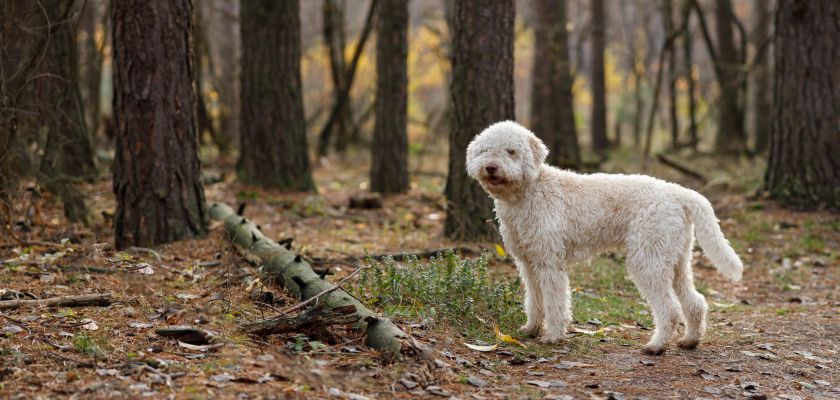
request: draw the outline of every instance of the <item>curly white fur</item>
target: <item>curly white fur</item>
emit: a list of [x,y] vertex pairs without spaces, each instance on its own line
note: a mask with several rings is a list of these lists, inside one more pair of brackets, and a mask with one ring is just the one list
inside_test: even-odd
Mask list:
[[510,120],[492,125],[476,136],[467,149],[467,169],[495,201],[495,210],[504,244],[513,256],[525,286],[525,310],[528,319],[522,330],[532,333],[541,332],[541,341],[554,343],[564,338],[571,316],[571,299],[566,268],[601,252],[625,248],[627,272],[652,309],[656,328],[644,351],[655,355],[663,352],[681,318],[686,322],[686,332],[679,345],[686,348],[697,347],[705,329],[707,306],[704,297],[695,290],[691,266],[692,248],[695,233],[705,253],[720,273],[735,281],[741,280],[742,262],[723,236],[710,203],[699,193],[678,185],[643,175],[597,174],[579,174],[544,164],[548,149],[532,132]]

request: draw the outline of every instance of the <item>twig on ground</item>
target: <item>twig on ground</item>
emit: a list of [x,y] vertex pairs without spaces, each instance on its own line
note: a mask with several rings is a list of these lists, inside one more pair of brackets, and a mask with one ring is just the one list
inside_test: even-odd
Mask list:
[[72,296],[64,296],[35,300],[14,300],[0,301],[0,310],[11,309],[15,309],[25,307],[41,307],[39,306],[54,307],[58,306],[65,307],[98,306],[107,306],[111,304],[111,293],[105,293],[103,294]]
[[131,253],[144,253],[148,254],[152,256],[157,260],[155,261],[159,261],[163,260],[161,254],[156,251],[152,249],[148,248],[133,246],[132,247],[128,247],[125,251]]

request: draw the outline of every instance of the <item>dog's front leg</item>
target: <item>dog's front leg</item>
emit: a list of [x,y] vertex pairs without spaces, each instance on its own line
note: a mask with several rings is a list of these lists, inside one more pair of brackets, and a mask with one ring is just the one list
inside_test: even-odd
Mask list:
[[543,309],[543,302],[539,283],[531,266],[518,259],[514,259],[525,288],[524,305],[527,320],[526,324],[519,329],[528,335],[537,335],[543,323],[544,314]]
[[541,265],[533,269],[542,293],[544,320],[540,341],[546,343],[556,343],[565,338],[567,326],[572,321],[571,310],[571,299],[568,275],[565,268],[548,265]]

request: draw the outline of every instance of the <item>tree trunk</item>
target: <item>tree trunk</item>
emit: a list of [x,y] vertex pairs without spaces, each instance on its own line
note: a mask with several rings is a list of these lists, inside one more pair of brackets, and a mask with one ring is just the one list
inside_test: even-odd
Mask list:
[[[674,150],[678,148],[679,134],[679,123],[677,111],[677,107],[678,95],[676,85],[678,75],[677,64],[677,53],[672,46],[668,56],[668,86],[669,108],[669,114],[671,137],[671,149]],[[663,17],[666,35],[670,36],[675,35],[676,27],[673,14],[673,0],[663,0]]]
[[240,179],[244,182],[293,191],[310,191],[314,189],[307,144],[300,69],[301,45],[298,1],[249,0],[242,1],[240,10],[242,49],[241,98],[241,147],[238,169]]
[[[81,77],[83,85],[83,96],[87,113],[87,123],[91,138],[96,139],[101,120],[101,86],[104,57],[105,36],[108,31],[107,26],[107,6],[102,8],[100,3],[88,1],[84,6],[80,27],[85,34],[79,44],[81,65]],[[101,36],[98,35],[100,24],[102,24]]]
[[776,16],[774,85],[775,91],[770,144],[770,156],[765,179],[766,187],[772,197],[791,207],[804,209],[827,208],[840,211],[840,123],[840,93],[837,89],[840,56],[840,8],[835,0],[786,0],[779,2]]
[[161,2],[149,2],[142,0],[120,0],[113,2],[112,16],[114,71],[114,114],[116,134],[116,151],[114,169],[114,191],[116,196],[115,237],[116,247],[139,246],[148,247],[180,239],[202,236],[206,233],[207,216],[198,155],[195,119],[196,96],[193,84],[194,75],[191,52],[192,6],[190,0],[176,0]]
[[566,1],[537,0],[535,4],[536,8],[535,44],[534,61],[532,80],[532,96],[531,127],[544,141],[549,149],[549,163],[563,167],[577,169],[580,163],[580,155],[574,119],[574,107],[571,89],[572,81],[569,56],[568,37],[566,29]]
[[720,90],[720,98],[718,104],[718,130],[716,138],[715,147],[719,153],[734,154],[740,154],[746,151],[746,135],[744,125],[744,115],[743,102],[741,65],[732,27],[734,16],[730,0],[716,0],[715,21],[718,46],[717,67]]
[[754,85],[753,99],[754,103],[753,116],[753,128],[755,132],[755,140],[754,151],[759,154],[766,154],[768,150],[771,125],[771,119],[767,117],[772,115],[772,78],[770,56],[770,52],[762,48],[769,38],[770,32],[771,16],[770,5],[767,0],[754,0],[754,8],[756,12],[755,21],[755,26],[753,30],[753,42],[757,52],[757,59],[755,60],[753,73]]
[[41,119],[47,131],[47,140],[41,164],[39,181],[49,191],[60,197],[64,204],[64,214],[71,222],[79,221],[88,222],[89,217],[83,194],[72,185],[71,177],[92,179],[97,175],[93,142],[86,128],[84,107],[81,94],[78,51],[75,40],[77,22],[72,16],[76,10],[74,1],[62,1],[55,0],[45,3],[44,26],[48,26],[47,47],[40,65],[40,78],[34,81],[34,100],[39,106]]
[[453,128],[450,134],[449,170],[445,191],[448,202],[448,212],[443,233],[448,237],[461,240],[497,239],[497,232],[493,223],[492,203],[489,197],[474,180],[467,175],[465,165],[465,151],[473,137],[491,124],[503,120],[515,120],[513,83],[514,29],[515,9],[513,0],[458,0],[455,5],[454,28],[452,51],[452,78],[451,92],[453,107]]
[[691,14],[691,0],[685,0],[683,7],[683,18],[685,25],[685,30],[683,36],[683,51],[685,74],[685,78],[687,82],[688,113],[689,123],[688,129],[689,133],[690,146],[693,152],[697,153],[698,135],[696,116],[696,108],[695,86],[693,58],[693,46],[694,36],[693,36],[690,22]]
[[407,123],[407,94],[408,12],[408,0],[384,0],[380,7],[378,23],[376,64],[377,72],[376,107],[376,121],[371,149],[372,165],[370,173],[371,191],[386,193],[398,193],[407,191],[409,187]]
[[349,306],[355,306],[355,314],[361,318],[352,325],[355,330],[366,333],[366,345],[380,351],[391,358],[397,357],[409,347],[407,340],[408,336],[398,327],[386,318],[380,318],[356,299],[340,288],[336,289],[334,285],[318,276],[308,263],[262,233],[256,224],[234,213],[233,209],[222,203],[213,203],[210,207],[210,214],[213,219],[223,222],[227,238],[242,249],[255,256],[261,261],[260,274],[264,282],[274,281],[282,285],[291,293],[302,300],[306,300],[325,292],[318,301],[331,309]]
[[[205,71],[210,71],[212,63],[207,34],[206,25],[206,12],[200,7],[195,10],[193,19],[194,23],[193,33],[194,63],[194,70],[196,94],[197,103],[196,107],[197,117],[197,126],[199,143],[211,142],[217,146],[221,154],[228,153],[230,144],[225,137],[220,137],[213,123],[205,98],[205,86],[209,88],[210,92],[214,90],[212,84],[206,85],[205,76]],[[201,2],[198,4],[206,6],[206,2]]]
[[[337,101],[343,91],[348,90],[346,76],[346,61],[344,52],[346,45],[345,3],[337,0],[324,0],[322,13],[323,27],[323,32],[332,78],[334,97]],[[351,125],[350,116],[350,111],[352,107],[352,101],[349,97],[341,103],[336,122],[332,128],[335,138],[335,150],[340,153],[345,151],[351,140],[350,129]]]
[[239,72],[240,54],[240,45],[239,0],[212,0],[202,2],[209,5],[207,12],[208,42],[208,55],[212,61],[211,76],[214,81],[214,86],[218,91],[218,129],[214,140],[221,153],[229,153],[236,148],[239,136],[240,86]]
[[607,133],[606,83],[605,85],[604,56],[606,41],[605,35],[607,18],[603,0],[591,0],[592,24],[592,81],[593,101],[591,121],[593,151],[603,158],[609,145]]

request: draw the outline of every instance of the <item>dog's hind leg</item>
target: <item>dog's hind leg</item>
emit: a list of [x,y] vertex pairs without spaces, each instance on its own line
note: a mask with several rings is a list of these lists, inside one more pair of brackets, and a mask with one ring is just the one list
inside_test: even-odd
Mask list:
[[682,348],[695,348],[699,343],[706,329],[706,319],[708,306],[703,295],[696,291],[693,281],[693,274],[691,266],[692,253],[691,248],[693,240],[693,236],[689,236],[688,243],[676,266],[673,286],[677,296],[681,304],[683,313],[686,321],[686,330],[682,339],[678,342],[678,346]]
[[[640,274],[634,278],[639,291],[651,307],[655,325],[653,336],[643,349],[646,354],[658,355],[663,353],[668,343],[671,339],[680,320],[680,305],[671,285],[672,274],[664,274],[660,273],[654,274]],[[649,265],[643,268],[651,269]]]
[[530,335],[535,335],[539,333],[544,320],[543,302],[541,288],[534,272],[531,267],[519,260],[515,260],[525,288],[524,305],[527,320],[526,324],[519,328],[520,330]]

